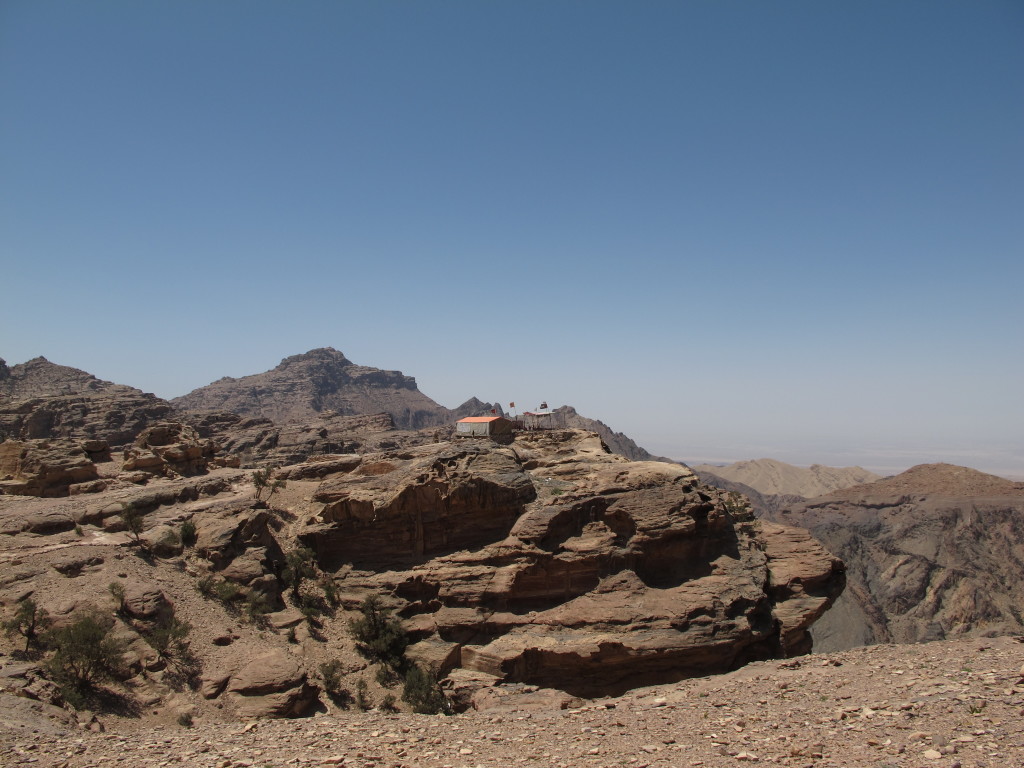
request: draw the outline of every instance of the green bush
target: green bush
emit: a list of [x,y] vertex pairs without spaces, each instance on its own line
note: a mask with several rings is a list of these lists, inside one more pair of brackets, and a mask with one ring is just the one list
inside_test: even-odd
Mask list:
[[141,534],[144,528],[143,517],[136,508],[134,502],[122,502],[120,512],[118,513],[126,529],[132,537],[133,541],[137,544],[141,544]]
[[437,683],[433,675],[418,665],[412,664],[406,674],[402,697],[402,700],[409,704],[415,713],[426,714],[436,714],[449,709],[447,700]]
[[389,693],[384,696],[378,708],[383,712],[390,713],[395,713],[399,711],[396,705],[396,700],[394,695]]
[[350,622],[350,630],[356,642],[357,650],[366,658],[386,665],[400,671],[404,669],[405,664],[404,653],[409,644],[408,636],[401,624],[381,603],[379,597],[371,595],[364,600],[360,609],[362,618]]
[[350,691],[342,686],[341,681],[343,666],[339,660],[335,659],[328,662],[322,663],[319,668],[323,682],[324,690],[336,705],[347,710],[353,702],[353,697]]
[[185,548],[189,548],[195,545],[197,538],[197,530],[194,522],[190,519],[183,522],[180,527],[179,534],[181,542]]
[[238,585],[232,582],[224,580],[214,583],[212,590],[215,597],[222,602],[226,604],[232,603],[242,598],[242,590]]
[[78,707],[86,695],[97,683],[111,678],[120,672],[121,658],[126,649],[125,643],[109,636],[107,628],[98,616],[92,613],[81,615],[69,625],[49,631],[45,643],[55,651],[47,664],[47,668],[61,688],[67,700]]

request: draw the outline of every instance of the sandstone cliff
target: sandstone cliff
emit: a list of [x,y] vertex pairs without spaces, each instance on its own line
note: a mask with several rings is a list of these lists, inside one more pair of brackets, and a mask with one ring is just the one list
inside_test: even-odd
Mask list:
[[785,523],[806,528],[847,566],[849,586],[843,596],[815,627],[816,648],[831,650],[878,642],[914,642],[964,636],[1021,632],[1024,622],[1024,485],[966,468],[943,464],[917,466],[899,475],[801,502],[769,517]]
[[[732,669],[749,661],[807,652],[810,625],[832,602],[844,583],[841,565],[804,531],[754,520],[737,499],[702,485],[687,467],[659,462],[633,462],[609,453],[597,435],[576,430],[518,435],[507,447],[471,437],[375,451],[317,456],[273,475],[287,483],[271,499],[256,499],[251,474],[215,465],[206,436],[177,422],[150,427],[128,450],[83,462],[98,469],[98,480],[68,476],[95,491],[58,499],[0,495],[0,610],[6,619],[29,596],[59,622],[94,613],[127,645],[118,696],[144,705],[145,717],[192,715],[218,718],[297,715],[322,705],[323,663],[336,662],[348,691],[367,679],[377,702],[387,694],[370,663],[358,656],[348,626],[363,598],[375,594],[396,612],[414,641],[408,656],[436,672],[457,699],[469,706],[533,684],[589,696]],[[189,656],[168,656],[154,645],[154,622],[172,613],[190,626]],[[26,447],[13,443],[2,461],[23,462],[29,447],[45,461],[53,444]],[[314,550],[300,585],[291,575],[302,544]],[[33,679],[46,671],[37,665],[22,672]],[[13,653],[12,639],[3,637],[0,652]],[[80,468],[71,464],[57,468],[72,475]]]
[[732,668],[749,660],[805,652],[811,647],[807,629],[842,589],[841,565],[801,531],[733,517],[724,493],[702,486],[687,467],[659,462],[633,462],[609,453],[596,434],[571,431],[519,435],[511,446],[499,447],[486,440],[427,446],[372,461],[321,485],[313,499],[324,506],[299,534],[327,570],[347,569],[341,584],[350,593],[387,593],[431,659],[445,668],[460,667],[502,680],[537,684],[587,695]]

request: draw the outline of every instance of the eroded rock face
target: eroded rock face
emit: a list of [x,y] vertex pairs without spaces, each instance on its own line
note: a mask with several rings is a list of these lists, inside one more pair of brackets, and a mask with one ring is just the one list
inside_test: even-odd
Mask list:
[[128,449],[124,449],[123,471],[141,470],[162,475],[193,475],[205,472],[216,453],[216,447],[212,439],[202,439],[194,428],[181,422],[161,422],[143,430]]
[[1024,485],[966,468],[943,464],[917,466],[899,475],[794,504],[772,517],[782,523],[804,527],[848,565],[849,588],[814,628],[816,649],[830,651],[879,642],[909,643],[975,635],[1018,633],[1024,628],[1020,611],[1024,593],[1020,564],[1024,559]]
[[399,454],[364,456],[359,468],[323,483],[315,497],[324,506],[301,536],[328,569],[347,566],[340,584],[347,593],[385,593],[432,658],[505,680],[557,688],[579,695],[607,694],[637,686],[726,670],[750,660],[807,651],[810,643],[807,627],[829,606],[843,586],[842,566],[805,532],[734,517],[723,492],[703,486],[687,467],[659,462],[633,462],[611,454],[595,434],[568,430],[518,435],[510,447],[475,439],[415,448]]
[[81,441],[19,440],[8,440],[0,444],[0,493],[19,495],[50,497],[68,496],[72,486],[97,480],[97,469],[86,448],[92,444]]
[[41,357],[6,369],[6,375],[0,378],[0,438],[25,440],[62,438],[104,440],[114,447],[128,444],[146,427],[171,415],[172,407],[166,401],[131,387],[100,380],[90,374],[74,368],[54,364]]

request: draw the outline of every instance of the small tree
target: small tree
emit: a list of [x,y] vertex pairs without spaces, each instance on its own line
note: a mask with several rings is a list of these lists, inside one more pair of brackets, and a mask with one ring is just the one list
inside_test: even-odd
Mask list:
[[171,613],[159,619],[153,628],[145,633],[146,640],[162,658],[179,657],[187,655],[187,644],[185,640],[192,628],[189,623],[179,619]]
[[9,620],[3,623],[4,630],[10,637],[19,634],[25,638],[25,644],[24,653],[27,655],[32,647],[41,648],[40,635],[50,626],[51,621],[46,610],[42,608],[31,598],[25,598],[18,605],[13,617]]
[[303,580],[315,578],[316,574],[316,554],[307,547],[299,547],[286,554],[283,576],[285,583],[291,587],[293,597],[297,603],[301,603],[301,585]]
[[102,680],[112,678],[119,668],[121,657],[125,650],[125,644],[109,636],[108,631],[99,617],[91,613],[80,616],[69,625],[50,631],[47,636],[47,644],[54,649],[54,654],[46,666],[64,689],[65,696],[75,704],[80,704],[84,694]]
[[141,534],[144,529],[142,516],[137,509],[133,502],[121,502],[122,509],[118,514],[124,524],[126,529],[133,538],[134,543],[141,544]]
[[266,500],[268,503],[275,492],[286,487],[286,480],[282,479],[273,479],[271,469],[260,469],[253,472],[252,478],[255,490],[255,499],[260,500],[263,492],[268,490],[268,495]]
[[363,600],[360,610],[363,618],[350,621],[350,630],[357,644],[357,649],[362,655],[370,660],[383,663],[397,670],[403,669],[404,663],[404,654],[409,643],[407,634],[399,620],[383,607],[379,597],[372,595]]
[[259,500],[263,492],[267,487],[270,477],[270,469],[258,469],[253,472],[252,479],[255,490],[254,499]]

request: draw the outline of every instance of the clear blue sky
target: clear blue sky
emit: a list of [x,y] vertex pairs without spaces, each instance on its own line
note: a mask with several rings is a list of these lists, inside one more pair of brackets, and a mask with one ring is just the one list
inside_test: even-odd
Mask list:
[[573,405],[659,453],[688,460],[757,458],[895,468],[937,459],[1024,476],[1024,4],[1018,0],[560,2],[304,2],[0,0],[0,355],[12,365],[38,355],[171,398],[218,378],[265,371],[287,355],[333,345],[357,363],[414,374],[425,394],[451,407],[468,398]]

